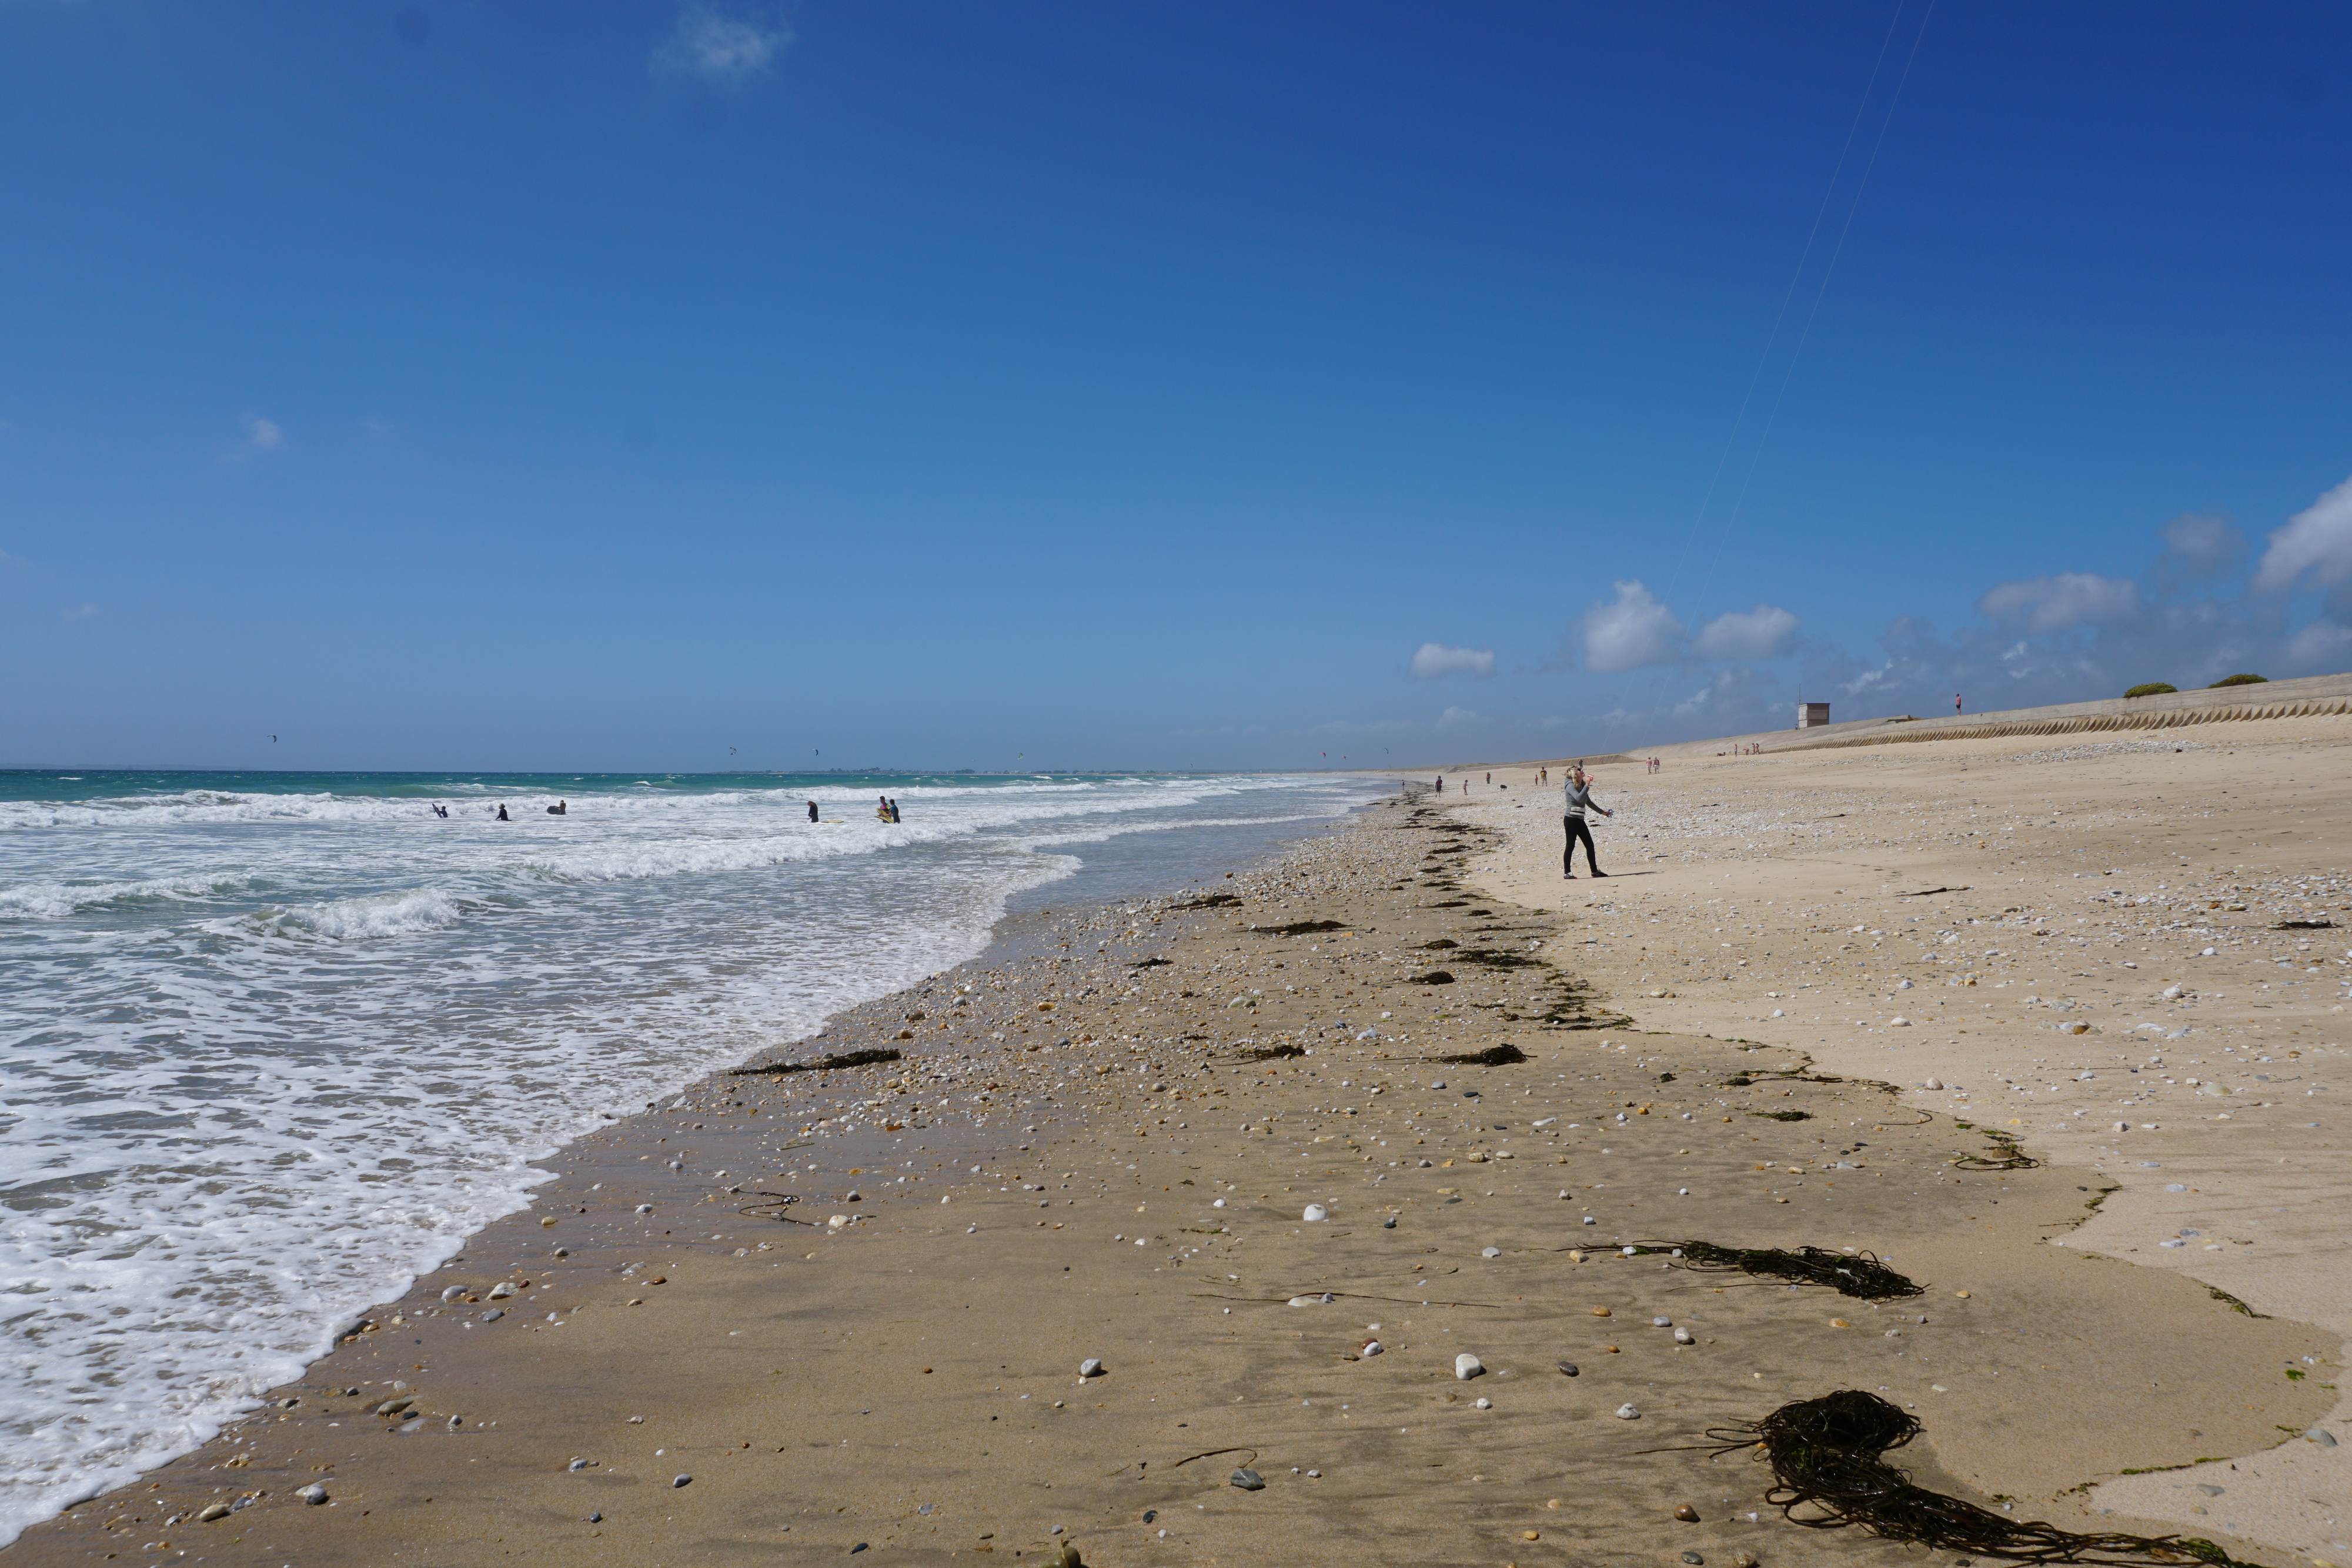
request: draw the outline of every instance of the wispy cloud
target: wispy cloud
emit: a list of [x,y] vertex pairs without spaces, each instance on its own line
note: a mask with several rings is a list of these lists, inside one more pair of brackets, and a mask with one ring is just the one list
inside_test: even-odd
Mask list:
[[286,442],[283,428],[274,420],[249,413],[241,418],[246,431],[245,440],[222,456],[223,463],[239,463],[281,449]]
[[771,69],[777,57],[793,42],[793,34],[781,24],[766,25],[743,17],[727,16],[706,5],[688,5],[682,9],[674,31],[654,53],[648,65],[656,76],[696,80],[724,88],[739,87]]
[[1474,710],[1457,706],[1448,706],[1439,716],[1435,727],[1442,731],[1456,731],[1475,727],[1480,723],[1482,716]]
[[1784,609],[1759,603],[1751,612],[1727,613],[1704,626],[1696,641],[1695,651],[1700,659],[1753,661],[1773,658],[1786,650],[1801,623],[1799,616]]
[[60,619],[68,621],[95,618],[100,612],[94,604],[85,603],[76,607],[68,607],[60,611]]
[[1980,598],[1977,608],[1987,619],[2038,634],[2062,631],[2083,625],[2127,620],[2140,608],[2137,587],[2130,580],[2089,573],[2069,572],[1998,584]]
[[1481,678],[1492,677],[1495,668],[1494,650],[1450,646],[1429,641],[1421,645],[1411,660],[1411,673],[1418,678],[1431,679],[1457,674],[1466,674]]

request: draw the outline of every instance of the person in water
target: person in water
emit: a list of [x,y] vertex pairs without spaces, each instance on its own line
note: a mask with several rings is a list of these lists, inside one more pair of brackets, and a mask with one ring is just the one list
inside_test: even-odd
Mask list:
[[432,809],[438,818],[446,819],[449,814],[445,805],[436,802],[433,804]]
[[812,800],[807,802],[807,820],[814,824],[821,820],[818,804]]
[[496,810],[496,820],[501,821],[511,821],[505,803],[499,803]]
[[556,804],[546,809],[549,815],[565,815],[569,813],[566,802],[560,799]]
[[894,799],[887,801],[889,811],[889,821],[895,824],[900,822],[902,819],[898,802]]

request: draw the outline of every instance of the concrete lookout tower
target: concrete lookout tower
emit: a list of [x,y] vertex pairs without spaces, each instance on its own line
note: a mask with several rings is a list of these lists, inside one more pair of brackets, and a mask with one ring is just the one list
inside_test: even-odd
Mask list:
[[1798,706],[1798,716],[1795,727],[1799,729],[1826,726],[1830,724],[1831,705],[1827,702],[1800,702]]

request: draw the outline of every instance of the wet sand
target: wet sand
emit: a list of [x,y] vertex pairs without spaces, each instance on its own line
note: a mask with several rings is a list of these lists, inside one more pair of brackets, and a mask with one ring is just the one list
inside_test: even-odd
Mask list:
[[[2080,1245],[2144,1186],[2076,1164],[1975,1170],[1990,1119],[1831,1064],[1828,1040],[1671,1012],[1633,972],[1631,905],[1591,906],[1533,878],[1539,814],[1500,793],[1378,809],[1354,828],[1181,899],[1140,900],[1018,921],[983,960],[842,1018],[785,1057],[898,1049],[902,1061],[830,1073],[723,1076],[566,1151],[532,1210],[494,1226],[248,1419],[198,1452],[25,1534],[5,1562],[399,1563],[1039,1560],[1074,1541],[1088,1563],[1355,1562],[1678,1563],[1908,1563],[1916,1550],[1790,1525],[1764,1502],[1762,1467],[1703,1450],[1704,1434],[1841,1385],[1884,1391],[1927,1426],[1903,1458],[1928,1484],[2082,1529],[2171,1529],[2086,1483],[2212,1455],[2252,1455],[2331,1411],[2337,1336],[2305,1321],[2239,1312],[2181,1268],[2137,1270]],[[1685,1239],[1871,1249],[1928,1288],[1885,1304],[1690,1270],[1623,1244]],[[1530,1060],[1497,1067],[1432,1061],[1508,1042]],[[2198,1529],[2255,1558],[2284,1537],[2225,1537],[2218,1516]]]

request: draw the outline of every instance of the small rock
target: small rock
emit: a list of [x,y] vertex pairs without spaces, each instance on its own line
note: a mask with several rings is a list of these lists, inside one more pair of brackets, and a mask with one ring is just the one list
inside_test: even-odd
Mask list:
[[503,1309],[492,1308],[480,1314],[480,1321],[487,1322],[498,1321],[506,1314]]
[[1382,1228],[1395,1228],[1397,1225],[1397,1218],[1391,1215],[1382,1222]]
[[595,1523],[602,1522],[604,1518],[600,1511],[592,1511],[591,1515],[585,1516],[585,1522]]
[[1558,1370],[1564,1375],[1573,1377],[1580,1375],[1580,1368],[1575,1363],[1562,1361],[1557,1364]]
[[1614,1413],[1618,1418],[1628,1420],[1640,1418],[1641,1412],[1630,1402],[1620,1406]]
[[1931,1091],[1941,1091],[1944,1087],[1940,1080],[1931,1077],[1923,1083],[1923,1088]]
[[671,1485],[674,1489],[686,1487],[691,1483],[693,1478],[686,1473],[674,1476]]
[[653,1207],[650,1203],[636,1205],[635,1212],[641,1214],[649,1214],[653,1212]]
[[1265,1482],[1255,1470],[1246,1469],[1237,1469],[1229,1479],[1230,1484],[1238,1489],[1252,1491],[1264,1490]]
[[446,1419],[446,1429],[453,1431],[459,1429],[463,1424],[463,1418],[459,1416],[453,1415]]
[[1673,1326],[1673,1322],[1670,1318],[1663,1316],[1654,1316],[1652,1321],[1652,1326],[1669,1327]]
[[1699,1552],[1686,1551],[1680,1554],[1680,1561],[1685,1563],[1696,1565],[1704,1564],[1705,1560]]
[[466,1287],[459,1285],[452,1285],[444,1289],[440,1293],[439,1299],[446,1303],[462,1299],[467,1292]]
[[227,1517],[232,1511],[229,1504],[216,1502],[205,1507],[196,1516],[199,1521],[209,1522]]
[[322,1485],[312,1483],[298,1490],[295,1495],[308,1505],[321,1505],[329,1501],[329,1494]]
[[1676,1327],[1673,1333],[1674,1341],[1680,1344],[1689,1345],[1696,1343],[1695,1337],[1685,1328]]
[[1328,1208],[1324,1205],[1318,1203],[1311,1203],[1305,1207],[1302,1217],[1303,1221],[1310,1223],[1326,1221],[1328,1218]]
[[1364,1342],[1359,1351],[1360,1355],[1368,1357],[1384,1354],[1384,1346],[1377,1339]]
[[517,1293],[517,1289],[511,1282],[502,1281],[490,1289],[487,1294],[489,1299],[495,1301],[511,1297]]
[[1591,1309],[1591,1315],[1604,1318],[1613,1315],[1611,1308],[1604,1306],[1597,1306]]
[[1492,1259],[1501,1256],[1502,1249],[1498,1247],[1489,1246],[1483,1249],[1481,1254],[1483,1258]]
[[2320,1427],[2315,1427],[2304,1434],[2305,1439],[2324,1448],[2333,1448],[2337,1446],[2337,1440],[2332,1434]]
[[1106,1375],[1106,1369],[1103,1363],[1097,1358],[1087,1358],[1081,1362],[1077,1375],[1082,1378],[1092,1378]]
[[1490,1399],[1483,1396],[1475,1401],[1475,1408],[1485,1410],[1492,1408],[1492,1403]]
[[1898,1015],[1889,1020],[1890,1027],[1910,1027],[1910,1021],[1907,1018]]
[[1759,1568],[1759,1561],[1752,1553],[1742,1552],[1735,1555],[1733,1561],[1734,1568]]
[[585,1469],[589,1467],[590,1461],[581,1458],[574,1458],[568,1463],[567,1471],[575,1472]]
[[1676,1505],[1673,1516],[1678,1521],[1685,1522],[1699,1522],[1699,1516],[1694,1508],[1687,1504]]
[[1467,1352],[1457,1354],[1454,1361],[1454,1373],[1457,1379],[1466,1381],[1482,1375],[1486,1371],[1479,1357]]

